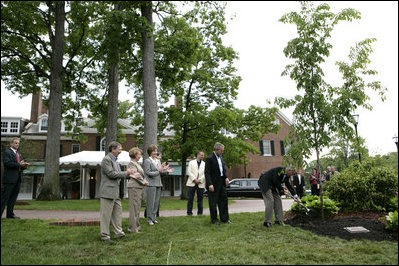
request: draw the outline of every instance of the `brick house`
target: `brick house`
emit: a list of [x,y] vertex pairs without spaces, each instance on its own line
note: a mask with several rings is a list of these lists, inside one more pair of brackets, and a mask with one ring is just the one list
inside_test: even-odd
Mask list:
[[284,114],[279,111],[276,115],[276,122],[282,126],[277,134],[271,133],[266,135],[258,142],[247,140],[260,150],[261,154],[256,154],[248,153],[247,155],[250,161],[247,165],[233,166],[232,168],[228,169],[227,174],[230,179],[239,178],[251,177],[252,178],[259,178],[260,174],[265,171],[282,164],[283,158],[288,147],[284,147],[284,139],[289,133],[290,127],[292,123]]

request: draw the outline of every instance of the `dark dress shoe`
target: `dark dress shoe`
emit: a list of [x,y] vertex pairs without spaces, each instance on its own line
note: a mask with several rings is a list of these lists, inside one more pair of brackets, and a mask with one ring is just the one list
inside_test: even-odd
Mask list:
[[106,239],[101,239],[102,241],[107,243],[111,243],[114,241],[109,238]]
[[7,218],[12,219],[22,219],[19,217],[14,215],[14,216],[7,217]]
[[219,221],[213,221],[212,224],[219,226],[220,225]]
[[267,222],[264,222],[263,225],[269,228],[272,227],[272,224]]
[[282,226],[286,226],[285,225],[283,222],[279,221],[275,221],[275,224]]

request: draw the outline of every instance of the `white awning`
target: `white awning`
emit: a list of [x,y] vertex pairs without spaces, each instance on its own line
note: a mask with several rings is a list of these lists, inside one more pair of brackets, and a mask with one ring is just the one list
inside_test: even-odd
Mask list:
[[[105,155],[105,151],[83,151],[69,155],[65,156],[59,158],[59,163],[62,168],[67,167],[91,166],[100,166],[103,159]],[[118,161],[120,165],[125,165],[127,166],[131,159],[128,152],[127,151],[123,151],[121,153],[118,157]]]

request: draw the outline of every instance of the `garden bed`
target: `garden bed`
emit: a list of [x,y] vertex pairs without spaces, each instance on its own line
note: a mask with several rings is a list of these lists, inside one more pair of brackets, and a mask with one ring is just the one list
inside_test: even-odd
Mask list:
[[[301,214],[295,214],[291,212],[286,212],[286,219],[285,223],[291,226],[300,228],[306,230],[308,230],[316,234],[332,237],[337,237],[349,240],[354,239],[360,240],[361,239],[366,239],[376,241],[398,241],[398,234],[385,229],[385,221],[379,217],[385,217],[386,213],[376,212],[343,212],[330,218],[321,219],[321,217],[313,216],[308,216]],[[350,233],[343,228],[348,227],[358,227],[360,225],[370,231],[366,233]]]

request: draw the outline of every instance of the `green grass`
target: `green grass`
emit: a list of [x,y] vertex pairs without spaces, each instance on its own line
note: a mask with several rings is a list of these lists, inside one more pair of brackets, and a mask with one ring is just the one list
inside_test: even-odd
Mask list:
[[[319,236],[307,231],[288,226],[282,227],[274,225],[271,229],[263,227],[264,212],[252,213],[230,214],[233,224],[223,224],[218,227],[210,224],[209,216],[173,217],[160,217],[158,225],[150,226],[141,218],[142,230],[141,234],[127,234],[126,238],[114,241],[111,245],[100,241],[100,228],[96,226],[78,227],[56,226],[50,226],[49,221],[24,219],[20,220],[1,219],[1,264],[137,264],[233,264],[238,265],[255,264],[357,264],[379,265],[386,264],[398,265],[398,243],[385,241],[381,242],[348,240]],[[123,227],[126,231],[128,224],[128,219],[123,219]]]
[[[29,205],[15,205],[15,210],[65,210],[100,211],[100,199],[91,199],[89,200],[69,200],[49,201],[27,200],[23,201],[29,203]],[[178,197],[168,197],[166,198],[161,198],[160,202],[161,210],[187,210],[187,200],[182,200]],[[122,205],[124,212],[129,210],[129,199],[122,199]],[[208,199],[204,198],[203,205],[205,209],[209,207]],[[193,205],[193,209],[197,209],[197,201],[195,200]],[[230,204],[234,203],[234,201],[230,200],[227,202]],[[146,209],[143,206],[142,210]]]

